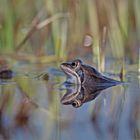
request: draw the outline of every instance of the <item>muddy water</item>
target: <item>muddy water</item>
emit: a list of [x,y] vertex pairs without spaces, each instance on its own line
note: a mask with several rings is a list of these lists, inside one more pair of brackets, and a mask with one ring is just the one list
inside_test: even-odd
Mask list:
[[126,74],[126,81],[130,84],[116,86],[105,90],[95,99],[82,105],[82,106],[78,108],[74,108],[70,105],[62,105],[60,101],[61,98],[66,91],[62,84],[65,80],[65,76],[55,65],[51,66],[45,66],[21,65],[14,70],[14,74],[12,79],[7,80],[0,80],[0,140],[67,140],[75,139],[78,140],[86,140],[84,139],[93,140],[125,140],[123,139],[131,140],[135,140],[140,139],[140,93],[139,84],[138,73],[134,71],[129,72],[129,70]]

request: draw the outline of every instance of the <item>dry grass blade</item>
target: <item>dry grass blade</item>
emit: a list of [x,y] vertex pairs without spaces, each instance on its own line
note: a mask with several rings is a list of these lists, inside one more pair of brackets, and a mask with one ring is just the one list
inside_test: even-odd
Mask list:
[[107,40],[107,27],[105,26],[104,25],[101,37],[101,45],[100,54],[101,60],[100,58],[101,63],[100,61],[101,68],[101,71],[104,71],[105,61],[105,51]]
[[69,15],[67,14],[60,13],[58,14],[57,14],[49,18],[48,18],[45,20],[37,24],[36,29],[39,29],[37,30],[41,29],[50,23],[60,18],[67,17]]
[[68,17],[68,14],[66,14],[60,13],[55,15],[51,17],[50,17],[39,23],[39,18],[40,14],[37,15],[34,19],[31,25],[31,26],[30,30],[29,30],[24,38],[19,44],[16,48],[17,49],[15,50],[19,52],[23,47],[23,46],[25,43],[36,30],[39,30],[46,26],[52,22],[60,18],[67,17]]
[[28,39],[33,33],[36,29],[35,29],[39,21],[39,18],[42,13],[42,9],[33,20],[31,24],[30,30],[29,30],[24,38],[19,44],[18,46],[17,44],[16,51],[20,51],[22,48],[22,47]]

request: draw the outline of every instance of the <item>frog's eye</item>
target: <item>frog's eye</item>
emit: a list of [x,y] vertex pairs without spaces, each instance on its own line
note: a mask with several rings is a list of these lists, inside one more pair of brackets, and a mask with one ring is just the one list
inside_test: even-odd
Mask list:
[[72,66],[75,67],[78,65],[74,62],[72,62]]

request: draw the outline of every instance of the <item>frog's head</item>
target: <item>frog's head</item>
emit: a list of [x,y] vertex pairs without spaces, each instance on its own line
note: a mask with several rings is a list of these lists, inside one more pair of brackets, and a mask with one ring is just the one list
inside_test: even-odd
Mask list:
[[83,73],[81,68],[82,64],[82,61],[78,59],[75,60],[71,62],[62,63],[60,67],[67,76],[67,82],[72,83],[81,84],[83,79]]

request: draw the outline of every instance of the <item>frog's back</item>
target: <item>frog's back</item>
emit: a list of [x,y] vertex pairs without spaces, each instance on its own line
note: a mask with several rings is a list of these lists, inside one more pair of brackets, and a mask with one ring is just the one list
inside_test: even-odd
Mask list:
[[118,85],[123,83],[123,82],[112,79],[105,76],[100,73],[94,68],[90,66],[86,65],[83,65],[82,67],[85,74],[84,76],[84,80],[83,84],[88,86],[89,85],[100,90],[102,89],[106,89],[106,88]]
[[94,68],[88,65],[82,65],[82,67],[85,73],[91,76],[94,76],[99,77],[103,75],[100,73]]

